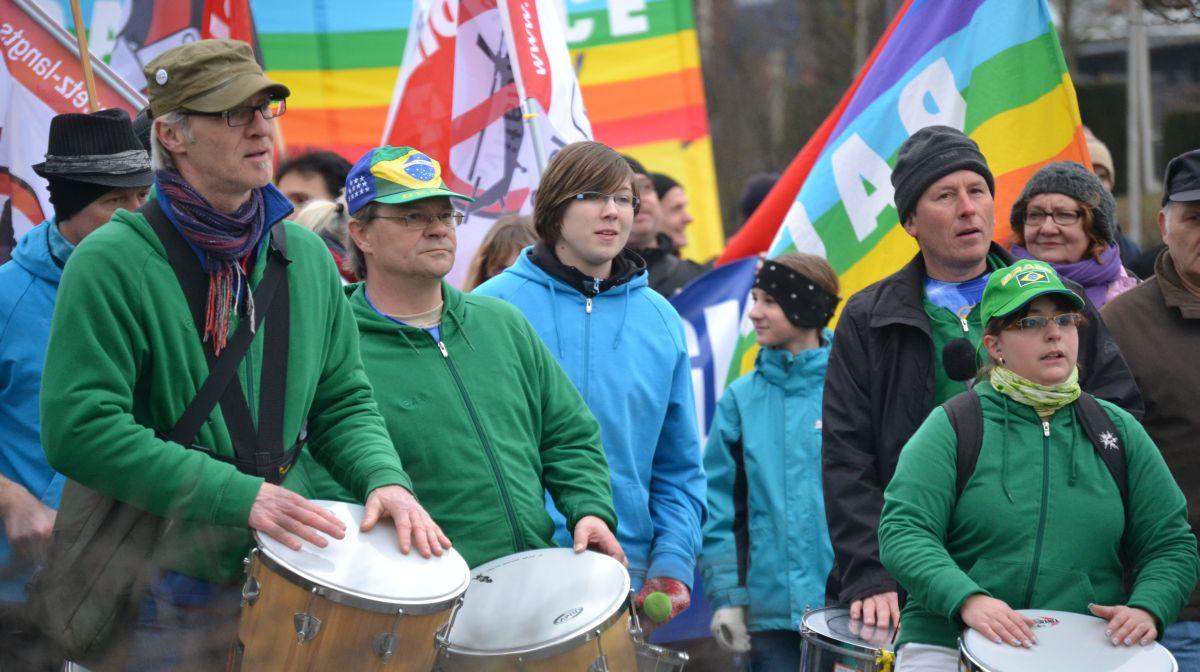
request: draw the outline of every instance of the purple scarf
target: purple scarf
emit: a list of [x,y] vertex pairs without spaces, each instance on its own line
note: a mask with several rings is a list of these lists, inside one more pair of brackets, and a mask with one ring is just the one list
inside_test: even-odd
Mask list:
[[[247,285],[246,276],[250,256],[261,239],[265,221],[264,197],[261,189],[254,189],[249,200],[233,213],[225,213],[217,210],[176,171],[160,170],[156,172],[158,190],[167,197],[175,216],[175,221],[182,235],[203,253],[210,280],[206,309],[204,341],[212,340],[214,353],[218,355],[226,345],[231,314],[236,310],[243,287]],[[250,319],[253,319],[253,298],[247,291]]]
[[[1066,264],[1049,263],[1061,276],[1066,277],[1083,286],[1088,298],[1098,309],[1106,303],[1109,285],[1121,276],[1122,264],[1117,246],[1108,245],[1097,260],[1087,257],[1078,262]],[[1012,255],[1022,259],[1034,259],[1033,255],[1026,249],[1019,245],[1014,244],[1011,249]]]

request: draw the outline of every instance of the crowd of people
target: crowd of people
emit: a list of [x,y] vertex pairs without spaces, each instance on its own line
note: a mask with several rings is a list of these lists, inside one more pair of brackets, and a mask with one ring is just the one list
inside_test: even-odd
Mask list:
[[[519,551],[561,546],[607,554],[627,566],[639,611],[652,593],[666,596],[668,621],[689,608],[697,572],[711,608],[712,641],[756,670],[800,669],[801,622],[809,609],[841,604],[866,628],[898,631],[899,671],[958,670],[957,639],[964,626],[1011,646],[1036,647],[1036,633],[1017,609],[1059,609],[1104,618],[1113,647],[1163,642],[1185,669],[1200,669],[1199,475],[1191,449],[1200,427],[1187,403],[1200,395],[1200,373],[1187,357],[1200,342],[1200,149],[1174,158],[1167,167],[1153,277],[1131,270],[1111,193],[1112,164],[1050,163],[1030,178],[1011,211],[1012,245],[994,243],[995,184],[986,159],[969,137],[944,125],[920,129],[904,142],[892,173],[896,211],[920,250],[901,270],[846,298],[826,260],[798,252],[760,261],[747,313],[760,348],[752,371],[729,384],[701,446],[685,326],[668,299],[709,268],[681,257],[691,219],[683,185],[598,142],[578,142],[555,152],[541,177],[532,215],[501,218],[480,245],[462,290],[447,283],[470,196],[447,188],[438,160],[413,147],[375,147],[352,164],[334,153],[310,153],[274,168],[275,118],[286,113],[289,88],[266,77],[244,42],[206,39],[169,49],[146,65],[149,108],[135,123],[122,111],[59,115],[52,123],[46,160],[33,169],[47,180],[55,215],[23,236],[0,278],[0,669],[54,670],[69,656],[103,671],[223,669],[236,636],[251,531],[294,549],[339,543],[346,525],[312,499],[362,503],[365,529],[392,525],[400,551],[433,558],[453,548],[473,567]],[[747,217],[779,176],[763,174],[748,183],[742,209]]]

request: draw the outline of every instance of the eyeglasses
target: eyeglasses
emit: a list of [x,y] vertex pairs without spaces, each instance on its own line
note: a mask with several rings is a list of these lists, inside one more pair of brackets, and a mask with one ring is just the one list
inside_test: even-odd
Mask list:
[[1037,210],[1031,210],[1026,213],[1024,220],[1027,225],[1037,226],[1041,226],[1048,216],[1052,218],[1055,223],[1061,226],[1072,226],[1078,223],[1082,219],[1084,212],[1076,210],[1056,210],[1050,213]]
[[1024,331],[1039,331],[1043,330],[1052,322],[1062,329],[1078,326],[1083,321],[1083,316],[1078,313],[1065,313],[1052,316],[1032,316],[1021,318],[1007,328],[1010,329]]
[[626,210],[631,209],[636,214],[640,208],[641,199],[636,196],[623,194],[608,194],[600,192],[588,191],[574,195],[574,200],[601,205],[605,205],[610,201],[614,203],[618,209]]
[[202,112],[187,110],[183,112],[188,115],[196,116],[223,117],[229,127],[239,127],[249,125],[253,120],[255,111],[259,112],[265,121],[284,115],[286,111],[286,99],[272,99],[258,105],[242,106],[219,112]]
[[464,213],[456,211],[452,212],[445,212],[435,215],[420,213],[410,213],[402,215],[376,215],[370,218],[395,221],[408,230],[422,230],[432,226],[436,222],[444,224],[451,228],[459,227],[465,219]]

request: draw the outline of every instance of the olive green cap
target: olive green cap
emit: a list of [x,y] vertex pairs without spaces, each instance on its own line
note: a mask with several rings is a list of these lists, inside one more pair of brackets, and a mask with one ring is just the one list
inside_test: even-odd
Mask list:
[[289,88],[267,78],[255,58],[251,46],[243,41],[210,39],[186,43],[163,52],[144,67],[144,74],[147,81],[151,115],[155,117],[180,109],[202,112],[220,112],[236,107],[255,94],[265,91],[271,96],[285,98],[291,94]]
[[1040,296],[1051,294],[1059,294],[1067,297],[1077,310],[1084,307],[1083,299],[1064,285],[1055,269],[1047,263],[1037,260],[1021,260],[1010,266],[993,271],[990,276],[983,292],[980,309],[981,322],[986,326],[991,319],[1008,316]]

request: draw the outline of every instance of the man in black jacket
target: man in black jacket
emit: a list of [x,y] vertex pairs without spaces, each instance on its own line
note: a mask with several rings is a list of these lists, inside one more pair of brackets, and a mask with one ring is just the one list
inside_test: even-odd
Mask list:
[[[966,388],[967,383],[948,376],[942,354],[951,341],[965,338],[975,350],[983,337],[977,306],[990,271],[1015,262],[1009,253],[991,241],[994,227],[994,181],[984,157],[972,140],[953,128],[937,126],[919,130],[903,144],[891,177],[902,227],[917,240],[920,251],[903,269],[851,296],[836,327],[823,401],[823,477],[827,516],[835,557],[827,591],[828,601],[850,605],[852,617],[879,628],[899,620],[900,587],[879,562],[877,532],[884,490],[892,476],[902,447],[934,407]],[[1089,302],[1084,311],[1090,324],[1080,331],[1079,364],[1083,389],[1119,405],[1140,418],[1143,402],[1128,366],[1096,310]]]

